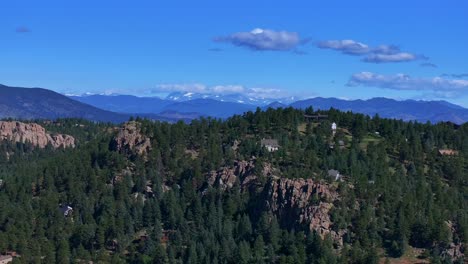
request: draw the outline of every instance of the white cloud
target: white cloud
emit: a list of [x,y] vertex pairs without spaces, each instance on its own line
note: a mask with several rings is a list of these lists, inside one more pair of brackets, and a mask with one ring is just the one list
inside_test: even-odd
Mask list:
[[165,96],[172,93],[179,93],[188,97],[198,97],[194,95],[201,95],[202,98],[219,97],[232,95],[236,97],[240,95],[251,99],[251,101],[259,101],[263,99],[267,100],[272,99],[282,99],[291,97],[297,99],[309,97],[314,93],[308,92],[291,92],[276,88],[252,87],[248,87],[241,85],[216,85],[210,86],[199,83],[187,83],[177,84],[166,83],[164,84],[160,84],[151,89],[138,88],[128,89],[110,89],[94,91],[90,91],[86,93],[73,91],[69,90],[63,93],[70,95],[107,95],[123,95],[146,96]]
[[399,62],[404,62],[413,61],[417,59],[417,56],[413,54],[404,52],[399,52],[401,53],[389,54],[384,54],[376,53],[370,54],[363,59],[363,61],[367,62],[376,63]]
[[152,90],[156,93],[159,92],[190,92],[203,93],[207,92],[207,88],[205,85],[201,84],[160,84],[155,87],[157,88]]
[[468,78],[468,73],[462,73],[460,74],[443,74],[440,76],[444,77],[457,78]]
[[348,86],[361,86],[374,87],[386,89],[399,90],[426,91],[434,92],[434,94],[443,94],[452,96],[466,92],[468,92],[468,80],[458,79],[449,79],[441,77],[425,78],[416,78],[405,74],[385,75],[368,72],[362,72],[353,74],[348,82]]
[[276,31],[267,29],[256,28],[249,32],[239,32],[226,36],[222,36],[214,38],[214,42],[222,42],[229,43],[233,45],[247,48],[253,50],[260,51],[264,51],[268,50],[273,51],[292,51],[304,42],[300,37],[298,33],[294,32],[282,31]]
[[327,41],[322,41],[317,43],[317,47],[324,49],[331,49],[339,51],[345,54],[352,55],[360,55],[368,53],[370,50],[369,46],[363,43],[352,40],[329,40]]
[[252,97],[261,98],[281,98],[287,96],[287,94],[286,92],[279,89],[269,88],[251,88],[247,91],[247,95]]
[[399,47],[395,45],[381,45],[379,46],[378,46],[372,50],[374,53],[381,54],[386,54],[388,55],[400,53],[401,51]]
[[406,62],[418,60],[423,59],[428,59],[425,56],[417,55],[407,52],[402,52],[398,46],[394,45],[380,45],[373,48],[366,44],[356,41],[347,39],[349,40],[335,40],[321,41],[315,44],[317,47],[323,49],[330,49],[335,50],[347,55],[364,56],[363,61],[370,63],[385,63]]
[[253,87],[251,88],[240,85],[222,85],[208,86],[201,84],[162,84],[156,86],[156,88],[151,91],[153,94],[162,93],[180,92],[189,93],[193,93],[215,95],[219,95],[240,94],[257,99],[273,99],[286,97],[291,95],[288,92],[280,89],[272,88],[267,88]]
[[243,86],[237,85],[218,85],[210,88],[210,91],[213,93],[241,93],[245,91],[245,89]]
[[422,67],[437,68],[439,67],[437,65],[433,63],[425,62],[426,63],[421,63],[420,66]]
[[257,28],[253,30],[250,32],[253,34],[261,34],[265,31],[263,29]]

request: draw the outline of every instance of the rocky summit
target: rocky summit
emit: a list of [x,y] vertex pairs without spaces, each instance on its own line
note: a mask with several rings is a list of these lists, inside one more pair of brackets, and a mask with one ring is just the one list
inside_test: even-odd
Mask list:
[[143,155],[147,153],[151,148],[151,140],[147,137],[141,133],[141,124],[135,121],[131,121],[122,125],[117,134],[113,139],[113,148],[121,153],[133,155]]

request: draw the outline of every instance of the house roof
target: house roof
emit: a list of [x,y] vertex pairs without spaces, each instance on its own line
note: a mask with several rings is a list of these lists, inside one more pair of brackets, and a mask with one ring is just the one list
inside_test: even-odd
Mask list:
[[332,169],[330,170],[328,170],[328,175],[332,177],[336,177],[340,175],[339,171]]
[[440,149],[439,152],[442,155],[458,155],[458,151],[451,149]]
[[68,214],[69,211],[73,210],[73,208],[67,205],[61,205],[59,208],[62,213],[64,214]]
[[279,147],[278,141],[275,139],[262,139],[261,141],[261,145],[264,146]]

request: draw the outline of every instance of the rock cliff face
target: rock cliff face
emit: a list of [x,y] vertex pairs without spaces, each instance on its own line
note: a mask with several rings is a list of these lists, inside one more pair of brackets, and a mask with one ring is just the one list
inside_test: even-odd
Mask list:
[[[285,225],[293,226],[294,224],[307,225],[310,230],[314,230],[323,238],[329,234],[338,246],[343,246],[342,237],[345,233],[333,231],[331,227],[333,223],[330,218],[330,211],[333,206],[333,202],[339,198],[337,193],[327,184],[316,182],[311,179],[304,179],[300,178],[296,179],[276,178],[272,178],[266,187],[264,193],[265,195],[266,207],[278,216],[281,222]],[[295,223],[290,219],[297,219]]]
[[141,133],[140,124],[134,121],[131,121],[124,124],[119,130],[119,131],[113,140],[113,144],[115,149],[121,153],[141,155],[145,155],[151,148],[151,143],[150,139]]
[[[343,239],[344,231],[337,232],[331,229],[333,224],[330,218],[330,211],[333,207],[333,202],[339,199],[339,195],[330,185],[309,179],[297,178],[299,179],[288,179],[275,176],[276,172],[269,163],[265,163],[262,171],[262,175],[255,175],[255,161],[236,161],[233,167],[225,167],[217,171],[212,171],[208,176],[207,182],[211,186],[226,190],[232,188],[238,180],[243,191],[252,190],[256,191],[261,197],[260,201],[264,201],[264,204],[259,205],[277,215],[281,223],[286,226],[292,227],[300,225],[303,226],[308,226],[310,230],[316,231],[323,238],[329,234],[338,247],[343,246]],[[266,177],[267,181],[266,184],[260,184],[258,176]]]
[[[464,245],[460,241],[456,241],[456,242],[452,241],[448,246],[447,248],[442,251],[441,256],[444,257],[448,257],[453,260],[464,260],[465,258],[465,249]],[[446,224],[450,231],[452,235],[457,233],[456,228],[452,221],[448,221],[444,224]]]
[[210,186],[220,188],[224,190],[232,188],[238,179],[242,187],[248,187],[250,183],[257,178],[253,173],[254,167],[255,169],[254,161],[236,161],[233,167],[225,167],[217,171],[212,171],[209,176],[207,181]]
[[60,148],[75,147],[75,140],[72,136],[60,134],[52,134],[46,133],[46,130],[41,126],[35,123],[25,123],[13,121],[0,121],[0,140],[7,140],[15,142],[23,142],[21,143],[30,142],[34,146],[41,148],[45,147],[49,144],[56,148]]

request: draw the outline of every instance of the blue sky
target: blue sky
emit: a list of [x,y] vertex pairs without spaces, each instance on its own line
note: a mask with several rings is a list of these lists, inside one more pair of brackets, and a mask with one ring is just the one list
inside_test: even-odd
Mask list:
[[18,1],[0,1],[0,59],[0,83],[13,86],[42,87],[65,93],[119,93],[146,96],[173,91],[192,91],[226,93],[237,91],[277,97],[288,95],[336,97],[355,99],[381,96],[399,99],[446,100],[468,107],[468,3],[464,1],[354,1],[345,4],[341,1],[288,1],[153,1]]

